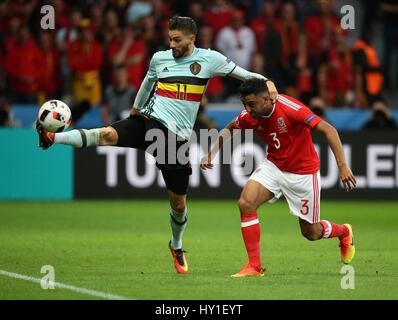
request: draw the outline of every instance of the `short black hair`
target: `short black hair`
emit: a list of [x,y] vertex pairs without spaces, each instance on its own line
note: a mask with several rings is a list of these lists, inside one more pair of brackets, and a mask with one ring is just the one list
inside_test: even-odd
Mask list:
[[189,35],[187,34],[192,34],[196,36],[198,31],[196,23],[192,18],[184,16],[180,16],[176,15],[171,18],[169,22],[169,30],[178,30],[183,32],[184,34]]
[[255,94],[255,95],[263,93],[268,93],[268,90],[266,85],[266,81],[265,79],[257,78],[251,78],[242,82],[239,89],[240,96],[243,97],[247,96],[251,94]]

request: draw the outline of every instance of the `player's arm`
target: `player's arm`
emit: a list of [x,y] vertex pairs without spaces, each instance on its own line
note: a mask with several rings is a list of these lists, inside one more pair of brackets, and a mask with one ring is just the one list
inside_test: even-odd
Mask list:
[[131,112],[131,114],[138,114],[145,105],[150,97],[151,97],[152,91],[154,87],[157,80],[156,67],[157,61],[156,56],[156,52],[151,60],[148,71],[137,93]]
[[343,183],[345,190],[349,191],[356,187],[356,179],[351,170],[348,166],[346,161],[342,144],[338,133],[336,129],[326,121],[322,120],[315,126],[314,130],[323,134],[324,134],[331,149],[335,157],[337,165],[339,169],[340,174],[340,178]]
[[209,51],[210,57],[210,63],[212,72],[212,76],[230,76],[242,81],[252,78],[256,78],[265,79],[266,83],[271,98],[274,103],[277,99],[278,93],[275,86],[273,82],[260,74],[251,72],[244,69],[238,66],[233,62],[222,54],[216,51],[211,50]]
[[148,74],[144,79],[142,83],[134,101],[133,106],[131,113],[132,114],[138,114],[140,111],[144,106],[150,97],[152,91],[156,81],[152,81],[148,78]]
[[226,127],[222,129],[217,138],[217,140],[211,148],[211,149],[208,154],[204,156],[201,160],[200,167],[204,170],[213,168],[213,164],[212,162],[216,156],[219,151],[220,150],[221,150],[225,142],[229,141],[233,135],[233,134],[237,132],[235,124],[236,120],[235,119],[229,123]]
[[278,92],[274,83],[270,80],[260,74],[251,72],[246,70],[245,69],[238,66],[236,66],[230,74],[230,76],[240,80],[243,81],[250,78],[258,78],[263,79],[267,82],[266,83],[270,96],[274,104],[276,101],[278,96]]

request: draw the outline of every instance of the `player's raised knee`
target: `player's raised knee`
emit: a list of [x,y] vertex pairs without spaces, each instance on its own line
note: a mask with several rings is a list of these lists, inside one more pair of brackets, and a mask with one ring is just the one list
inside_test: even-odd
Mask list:
[[257,205],[252,201],[246,198],[242,197],[238,200],[238,206],[241,212],[253,212],[257,210]]
[[116,145],[118,140],[118,135],[116,130],[112,127],[105,127],[100,129],[100,145]]

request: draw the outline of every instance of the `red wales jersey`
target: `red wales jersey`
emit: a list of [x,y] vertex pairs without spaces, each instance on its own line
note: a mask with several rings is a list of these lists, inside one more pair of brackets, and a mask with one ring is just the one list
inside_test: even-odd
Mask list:
[[273,110],[269,116],[256,119],[252,118],[248,112],[244,110],[235,120],[235,128],[240,129],[253,129],[256,133],[268,146],[267,159],[274,163],[280,170],[296,174],[309,174],[316,173],[319,169],[320,162],[314,147],[310,133],[310,129],[314,128],[321,120],[309,108],[299,101],[286,95],[279,95]]

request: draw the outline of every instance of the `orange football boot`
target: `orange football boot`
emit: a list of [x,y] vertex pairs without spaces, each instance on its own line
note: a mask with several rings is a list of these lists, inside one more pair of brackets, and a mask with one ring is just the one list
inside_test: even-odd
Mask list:
[[348,264],[352,261],[355,255],[354,237],[353,236],[352,226],[349,224],[343,224],[348,228],[349,232],[349,235],[341,239],[339,245],[341,253],[341,258],[343,263]]
[[43,150],[47,149],[54,144],[54,141],[55,133],[47,131],[40,125],[39,121],[36,121],[36,129],[38,133],[39,137],[39,145]]
[[177,272],[178,273],[183,274],[187,274],[188,272],[188,266],[184,253],[187,252],[181,249],[173,249],[171,245],[171,240],[169,243],[169,248],[173,257],[174,261],[174,266]]
[[242,268],[241,269],[238,273],[237,273],[230,276],[234,278],[245,277],[260,277],[264,276],[264,273],[265,269],[261,269],[261,271],[259,271],[253,267],[251,266],[249,262],[247,262],[246,266]]

